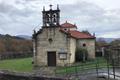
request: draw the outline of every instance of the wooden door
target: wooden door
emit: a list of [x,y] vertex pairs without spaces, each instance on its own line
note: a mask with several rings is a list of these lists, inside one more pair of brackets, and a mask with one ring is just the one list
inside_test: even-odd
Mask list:
[[48,60],[48,66],[56,66],[56,52],[48,52],[47,55],[47,60],[48,58],[47,62]]

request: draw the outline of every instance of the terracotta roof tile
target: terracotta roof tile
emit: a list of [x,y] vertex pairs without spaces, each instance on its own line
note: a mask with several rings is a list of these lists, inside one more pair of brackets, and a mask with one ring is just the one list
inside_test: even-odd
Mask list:
[[92,39],[93,38],[94,40],[95,37],[89,34],[88,34],[81,32],[80,32],[76,30],[72,30],[66,31],[62,29],[59,30],[62,31],[64,33],[68,34],[72,37],[78,39]]
[[61,27],[64,28],[77,28],[77,26],[73,24],[69,23],[66,21],[65,23],[61,24]]
[[88,34],[81,32],[80,32],[76,30],[73,30],[68,32],[70,33],[72,37],[74,37],[78,39],[89,38],[95,38],[95,37],[89,34]]

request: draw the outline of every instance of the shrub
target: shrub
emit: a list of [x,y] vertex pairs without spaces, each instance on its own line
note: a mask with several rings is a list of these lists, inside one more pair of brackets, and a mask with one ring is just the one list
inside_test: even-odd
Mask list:
[[76,50],[76,62],[78,62],[87,60],[88,56],[88,53],[86,49],[84,48],[80,48]]

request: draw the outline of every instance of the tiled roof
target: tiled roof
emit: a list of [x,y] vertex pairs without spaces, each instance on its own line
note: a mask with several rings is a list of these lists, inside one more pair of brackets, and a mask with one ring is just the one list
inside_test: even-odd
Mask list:
[[69,23],[66,21],[65,23],[61,24],[61,27],[64,28],[77,28],[77,26],[73,24]]
[[95,37],[89,34],[77,31],[78,30],[72,30],[66,31],[62,29],[59,31],[63,31],[61,32],[68,34],[72,37],[78,39],[94,39]]
[[95,38],[95,37],[89,34],[77,31],[78,30],[72,30],[68,32],[70,33],[70,35],[75,38],[80,39],[91,38]]

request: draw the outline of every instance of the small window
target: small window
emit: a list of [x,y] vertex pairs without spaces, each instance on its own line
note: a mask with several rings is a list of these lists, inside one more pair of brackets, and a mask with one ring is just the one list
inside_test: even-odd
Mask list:
[[86,44],[84,42],[83,47],[86,47]]
[[64,30],[66,31],[68,29],[65,28]]
[[49,43],[52,43],[53,39],[52,41],[52,38],[50,38],[48,39]]

